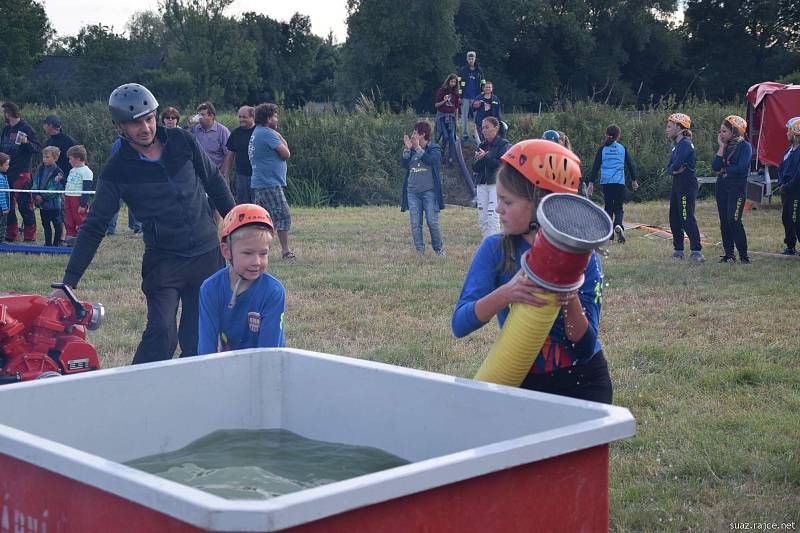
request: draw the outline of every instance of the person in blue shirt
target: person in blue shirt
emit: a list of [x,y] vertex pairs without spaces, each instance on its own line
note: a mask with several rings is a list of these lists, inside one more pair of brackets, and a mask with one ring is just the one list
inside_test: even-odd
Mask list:
[[588,196],[592,196],[594,189],[594,183],[599,171],[604,200],[604,209],[611,219],[614,227],[614,234],[612,240],[616,237],[619,243],[625,243],[625,237],[623,219],[624,210],[626,169],[631,178],[631,186],[634,191],[640,187],[636,177],[636,170],[629,152],[619,141],[621,130],[616,124],[612,124],[607,127],[605,140],[598,150],[588,179],[587,192]]
[[787,122],[787,137],[789,145],[778,171],[778,177],[782,206],[782,221],[785,233],[784,242],[786,246],[782,254],[787,255],[796,255],[796,245],[800,231],[800,117],[794,117]]
[[8,215],[10,211],[10,194],[2,189],[10,189],[7,177],[7,173],[10,166],[10,157],[6,154],[0,151],[0,245],[2,245],[2,241],[5,235]]
[[740,263],[750,264],[747,248],[747,237],[742,221],[742,215],[746,199],[746,185],[752,157],[752,146],[744,138],[748,122],[736,115],[729,115],[721,124],[717,138],[718,150],[712,162],[712,170],[718,173],[715,190],[724,252],[719,261],[721,263],[736,263],[734,248],[738,249]]
[[228,213],[223,222],[221,236],[221,251],[229,265],[211,276],[201,285],[200,292],[198,355],[249,348],[284,347],[284,326],[285,289],[278,280],[266,272],[270,246],[274,236],[275,228],[268,212],[260,206],[252,204],[239,204]]
[[701,252],[700,232],[695,217],[695,210],[698,185],[695,172],[696,164],[696,154],[692,140],[691,119],[688,115],[681,113],[674,113],[668,117],[665,134],[673,143],[670,160],[667,166],[667,173],[672,176],[672,185],[670,197],[669,216],[670,226],[673,237],[673,258],[684,259],[684,231],[689,237],[691,253],[690,258],[693,262],[701,262],[705,260]]
[[[486,82],[483,76],[482,70],[477,66],[476,51],[468,51],[466,55],[467,64],[459,68],[458,72],[460,103],[460,108],[462,127],[462,139],[465,143],[469,137],[469,117],[471,113],[471,107],[473,100],[480,95]],[[480,124],[476,126],[480,129]]]
[[[580,177],[580,169],[575,156],[558,144],[543,140],[529,140],[515,144],[501,157],[502,163],[496,175],[497,211],[503,226],[503,233],[486,237],[474,255],[451,320],[452,331],[456,337],[463,337],[485,325],[496,315],[502,329],[512,304],[523,303],[539,307],[548,302],[540,296],[548,291],[532,282],[521,270],[520,257],[530,249],[537,231],[536,210],[540,199],[551,191],[577,193]],[[603,271],[601,258],[593,251],[584,273],[585,281],[578,290],[566,293],[557,293],[556,298],[561,308],[545,342],[535,358],[528,374],[520,386],[527,389],[611,404],[613,392],[609,372],[598,335],[603,286]],[[552,160],[551,168],[525,163]],[[573,179],[571,184],[564,185],[566,172]]]

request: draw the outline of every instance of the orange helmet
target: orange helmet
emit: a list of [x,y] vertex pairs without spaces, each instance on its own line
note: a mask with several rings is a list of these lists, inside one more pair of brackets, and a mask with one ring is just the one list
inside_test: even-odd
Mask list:
[[679,125],[685,128],[691,128],[691,119],[688,115],[681,113],[674,113],[668,117],[667,122],[671,122]]
[[554,192],[577,193],[581,181],[580,159],[571,151],[559,144],[543,139],[536,139],[522,141],[514,145],[502,156],[501,160],[515,168],[527,179],[536,186]]
[[733,128],[739,132],[739,135],[744,135],[746,131],[747,127],[747,123],[745,119],[736,115],[730,115],[724,119],[733,126]]
[[239,204],[229,211],[223,220],[221,236],[222,241],[240,227],[250,224],[261,224],[265,225],[273,232],[275,231],[273,222],[267,210],[258,205],[252,204]]

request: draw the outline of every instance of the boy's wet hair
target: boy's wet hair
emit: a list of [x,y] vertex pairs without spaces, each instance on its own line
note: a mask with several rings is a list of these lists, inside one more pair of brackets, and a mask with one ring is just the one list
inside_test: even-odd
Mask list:
[[74,145],[67,150],[67,157],[74,157],[80,160],[85,162],[87,159],[87,151],[83,145]]
[[49,154],[51,155],[56,159],[58,159],[61,153],[61,151],[58,147],[54,146],[47,146],[41,150],[43,155]]
[[10,157],[8,154],[1,152],[0,153],[0,166],[4,165],[6,162],[10,161]]

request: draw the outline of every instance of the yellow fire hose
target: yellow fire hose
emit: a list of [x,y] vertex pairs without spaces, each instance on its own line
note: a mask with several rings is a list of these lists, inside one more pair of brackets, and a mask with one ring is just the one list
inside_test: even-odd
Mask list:
[[503,385],[518,386],[523,382],[546,339],[559,311],[559,306],[556,302],[554,293],[536,295],[540,298],[548,299],[549,303],[542,307],[536,307],[526,304],[514,304],[496,342],[476,374],[474,379]]

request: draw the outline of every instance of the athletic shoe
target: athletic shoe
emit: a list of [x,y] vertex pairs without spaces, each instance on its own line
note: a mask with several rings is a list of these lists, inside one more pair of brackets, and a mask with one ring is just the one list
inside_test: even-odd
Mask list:
[[740,256],[740,263],[743,264],[751,264],[751,262],[748,256],[744,255],[746,256]]
[[614,232],[620,244],[625,244],[626,240],[623,227],[620,225],[616,225],[614,229]]
[[730,255],[724,255],[720,257],[719,263],[734,263],[736,262],[736,258],[734,256]]
[[684,259],[684,251],[682,250],[675,250],[672,255],[672,259],[673,258],[681,260]]
[[436,256],[443,257],[447,256],[446,255],[444,250],[442,249],[440,250],[436,250],[435,252]]
[[705,262],[705,258],[704,257],[700,251],[692,251],[691,253],[690,260],[693,262],[697,263],[701,263]]
[[783,255],[793,256],[796,255],[796,249],[793,247],[788,247],[787,245],[781,253]]

